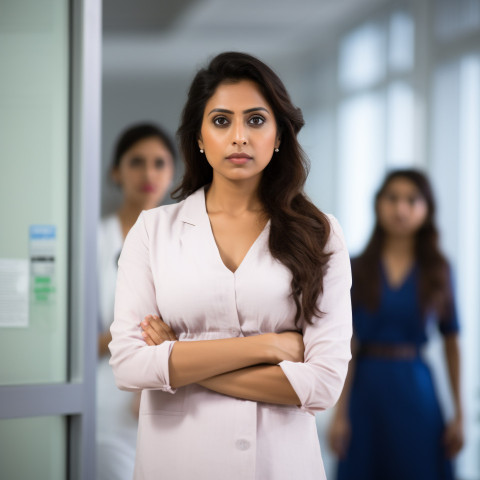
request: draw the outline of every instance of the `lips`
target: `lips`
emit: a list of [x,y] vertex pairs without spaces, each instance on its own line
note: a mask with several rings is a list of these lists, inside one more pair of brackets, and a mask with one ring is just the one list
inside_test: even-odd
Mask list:
[[233,163],[239,165],[247,163],[250,159],[251,161],[253,157],[245,153],[239,152],[241,153],[234,153],[226,157],[229,160]]
[[146,185],[142,185],[141,190],[142,192],[147,193],[151,193],[155,192],[155,188],[154,186],[149,184],[144,184]]

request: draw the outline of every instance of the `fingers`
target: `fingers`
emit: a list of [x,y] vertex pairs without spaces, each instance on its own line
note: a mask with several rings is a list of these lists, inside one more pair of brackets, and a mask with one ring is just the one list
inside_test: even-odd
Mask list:
[[147,338],[152,341],[154,345],[158,345],[164,342],[166,339],[161,336],[153,326],[152,322],[151,321],[146,319],[141,324],[142,330],[143,328],[142,335],[147,342]]
[[162,322],[163,324],[166,328],[170,335],[171,341],[178,340],[178,339],[175,333],[171,327],[167,324],[163,322]]
[[462,445],[458,443],[454,444],[452,444],[447,450],[447,456],[449,459],[453,459],[460,451],[462,447]]
[[[147,344],[147,345],[152,346],[158,345],[159,343],[156,343],[147,333],[143,331],[142,334],[142,335],[144,339]],[[159,342],[161,343],[163,342]]]
[[335,433],[330,436],[329,441],[330,448],[339,459],[344,459],[346,454],[347,446],[347,439],[345,435]]
[[340,442],[336,439],[330,439],[329,445],[331,450],[338,459],[343,459],[344,457],[344,450],[342,447],[342,443]]
[[162,320],[157,316],[151,316],[150,322],[152,326],[155,330],[159,336],[161,336],[165,340],[169,340],[173,341],[177,339],[175,334],[169,325],[168,325]]
[[446,453],[449,458],[453,458],[459,453],[463,446],[464,441],[463,436],[462,428],[453,422],[449,425],[448,425],[444,435],[444,442]]
[[446,444],[446,452],[448,457],[451,458],[455,457],[460,451],[462,449],[463,445],[463,441],[462,439],[457,437],[458,436],[454,436],[452,437],[447,439]]
[[173,341],[177,340],[176,336],[172,329],[159,317],[154,315],[147,315],[140,325],[142,329],[142,335],[149,346],[158,345],[164,342],[169,340]]
[[349,446],[351,435],[351,428],[348,418],[334,417],[328,431],[328,442],[330,447],[333,452],[340,460],[346,457]]

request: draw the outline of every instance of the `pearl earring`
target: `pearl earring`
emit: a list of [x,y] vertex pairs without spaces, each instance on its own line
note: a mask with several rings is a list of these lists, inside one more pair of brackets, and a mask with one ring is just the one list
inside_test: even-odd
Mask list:
[[275,148],[275,152],[278,153],[279,152],[279,148]]
[[204,150],[202,149],[200,149],[200,153],[203,154],[204,152]]

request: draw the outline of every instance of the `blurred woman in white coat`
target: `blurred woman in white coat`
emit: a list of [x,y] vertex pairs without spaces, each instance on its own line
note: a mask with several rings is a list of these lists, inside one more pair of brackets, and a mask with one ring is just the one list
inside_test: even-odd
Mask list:
[[135,472],[135,479],[190,480],[321,480],[325,478],[313,412],[333,406],[342,389],[350,356],[351,320],[350,291],[351,279],[349,258],[338,221],[315,208],[302,191],[308,168],[296,137],[304,121],[300,110],[293,105],[280,79],[267,65],[249,55],[229,51],[214,58],[193,80],[178,132],[186,166],[183,180],[176,192],[180,203],[143,212],[127,237],[120,259],[112,329],[111,362],[119,388],[142,392]]
[[126,235],[137,219],[141,211],[157,207],[165,196],[171,184],[174,172],[175,147],[168,135],[155,124],[140,124],[129,127],[121,134],[115,147],[111,169],[112,178],[122,191],[123,201],[119,209],[113,214],[104,218],[100,224],[98,242],[98,268],[100,313],[98,347],[97,392],[97,480],[132,480],[138,420],[139,395],[121,391],[116,388],[112,372],[108,364],[109,357],[107,345],[111,339],[109,328],[113,320],[114,296],[117,272],[117,263]]

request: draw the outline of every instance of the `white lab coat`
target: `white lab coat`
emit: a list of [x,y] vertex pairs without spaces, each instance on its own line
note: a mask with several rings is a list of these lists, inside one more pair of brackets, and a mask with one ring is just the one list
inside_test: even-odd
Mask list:
[[[99,359],[97,369],[97,437],[96,441],[97,451],[97,480],[132,480],[133,474],[138,420],[133,416],[131,407],[134,394],[120,390],[116,387],[112,370],[109,364],[109,354]],[[119,219],[117,215],[112,215],[102,220],[99,230],[98,239],[98,264],[99,300],[100,311],[99,318],[99,332],[108,330],[113,320],[113,313],[118,260],[123,244],[123,236]]]

